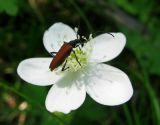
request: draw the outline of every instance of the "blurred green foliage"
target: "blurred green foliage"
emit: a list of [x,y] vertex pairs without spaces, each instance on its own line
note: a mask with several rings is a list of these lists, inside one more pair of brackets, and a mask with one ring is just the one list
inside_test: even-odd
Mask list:
[[[158,0],[98,0],[76,0],[78,1],[70,0],[0,0],[0,1],[0,72],[0,124],[5,125],[31,125],[35,124],[44,125],[101,125],[151,125],[151,124],[160,125],[160,101],[159,97],[160,81],[160,31],[160,9]],[[70,114],[66,115],[59,113],[50,113],[46,111],[44,103],[49,87],[40,87],[28,84],[19,78],[16,72],[17,65],[21,60],[32,57],[37,57],[50,56],[45,50],[42,43],[43,32],[54,23],[59,21],[63,22],[72,26],[72,27],[79,26],[80,28],[80,33],[87,36],[92,32],[94,36],[95,36],[104,32],[123,32],[127,37],[127,45],[125,49],[119,57],[109,63],[121,69],[127,73],[131,79],[134,89],[134,95],[130,101],[123,105],[113,107],[103,106],[98,104],[88,97],[83,105],[77,110],[71,112]],[[20,108],[26,106],[26,109]]]
[[18,12],[18,8],[17,1],[15,0],[7,0],[3,1],[5,0],[0,0],[0,12],[6,12],[7,14],[12,16],[16,16]]

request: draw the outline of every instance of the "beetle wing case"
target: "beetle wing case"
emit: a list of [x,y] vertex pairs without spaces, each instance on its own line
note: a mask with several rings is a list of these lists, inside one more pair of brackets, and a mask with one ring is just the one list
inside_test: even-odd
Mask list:
[[53,70],[63,63],[65,59],[69,56],[73,48],[69,43],[65,42],[64,43],[60,49],[59,50],[55,57],[53,58],[52,62],[51,62],[49,67],[51,70],[52,71]]

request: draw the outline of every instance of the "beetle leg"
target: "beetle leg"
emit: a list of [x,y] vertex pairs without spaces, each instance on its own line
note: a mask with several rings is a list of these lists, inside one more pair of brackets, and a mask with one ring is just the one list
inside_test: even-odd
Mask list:
[[61,70],[62,71],[64,71],[68,69],[70,67],[66,67],[67,61],[66,59],[65,62]]
[[50,52],[50,53],[54,58],[57,53],[58,52],[56,52]]
[[82,43],[81,45],[83,48],[84,44],[84,43]]
[[82,44],[79,44],[75,46],[78,47],[81,52],[82,50],[80,46]]
[[82,51],[82,50],[79,44],[78,46],[80,51]]
[[81,67],[80,61],[79,63],[78,58],[74,50],[72,50],[75,56],[76,60]]

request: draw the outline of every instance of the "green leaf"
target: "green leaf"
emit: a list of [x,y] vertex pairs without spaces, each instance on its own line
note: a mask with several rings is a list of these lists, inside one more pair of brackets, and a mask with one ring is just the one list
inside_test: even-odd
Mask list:
[[105,106],[103,106],[97,103],[91,99],[89,98],[87,98],[84,104],[83,106],[82,104],[82,108],[81,106],[78,113],[79,116],[84,117],[91,120],[97,120],[103,118],[107,115],[107,113],[105,109]]
[[17,15],[18,11],[18,5],[16,0],[0,0],[0,12],[4,12],[3,11],[7,13],[8,15],[13,16]]
[[60,124],[62,123],[57,119],[45,112],[42,114],[42,116],[41,125],[62,125],[64,124]]
[[[146,38],[142,37],[142,35],[137,33],[135,33],[131,32],[133,33],[129,33],[127,34],[128,40],[127,45],[133,52],[138,58],[141,62],[148,73],[152,73],[155,74],[160,75],[160,66],[159,68],[160,60],[159,56],[160,52],[160,47],[159,38],[160,38],[156,33],[155,36],[150,37]],[[159,33],[158,31],[157,33]],[[156,37],[157,35],[157,39]]]
[[29,98],[35,102],[37,102],[37,104],[39,104],[45,107],[45,105],[44,104],[47,93],[47,91],[46,87],[42,87],[28,84],[27,83],[23,85],[21,89],[21,90],[23,93],[24,94]]

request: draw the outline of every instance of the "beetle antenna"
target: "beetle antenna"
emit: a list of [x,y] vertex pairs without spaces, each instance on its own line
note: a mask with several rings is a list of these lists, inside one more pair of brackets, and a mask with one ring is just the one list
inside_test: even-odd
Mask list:
[[[103,30],[99,30],[99,31],[93,33],[94,36],[98,34],[100,34],[106,31]],[[110,33],[106,33],[112,36],[113,37],[115,37],[112,33],[108,32]]]
[[112,36],[113,38],[114,36],[114,35],[110,33],[106,33]]

